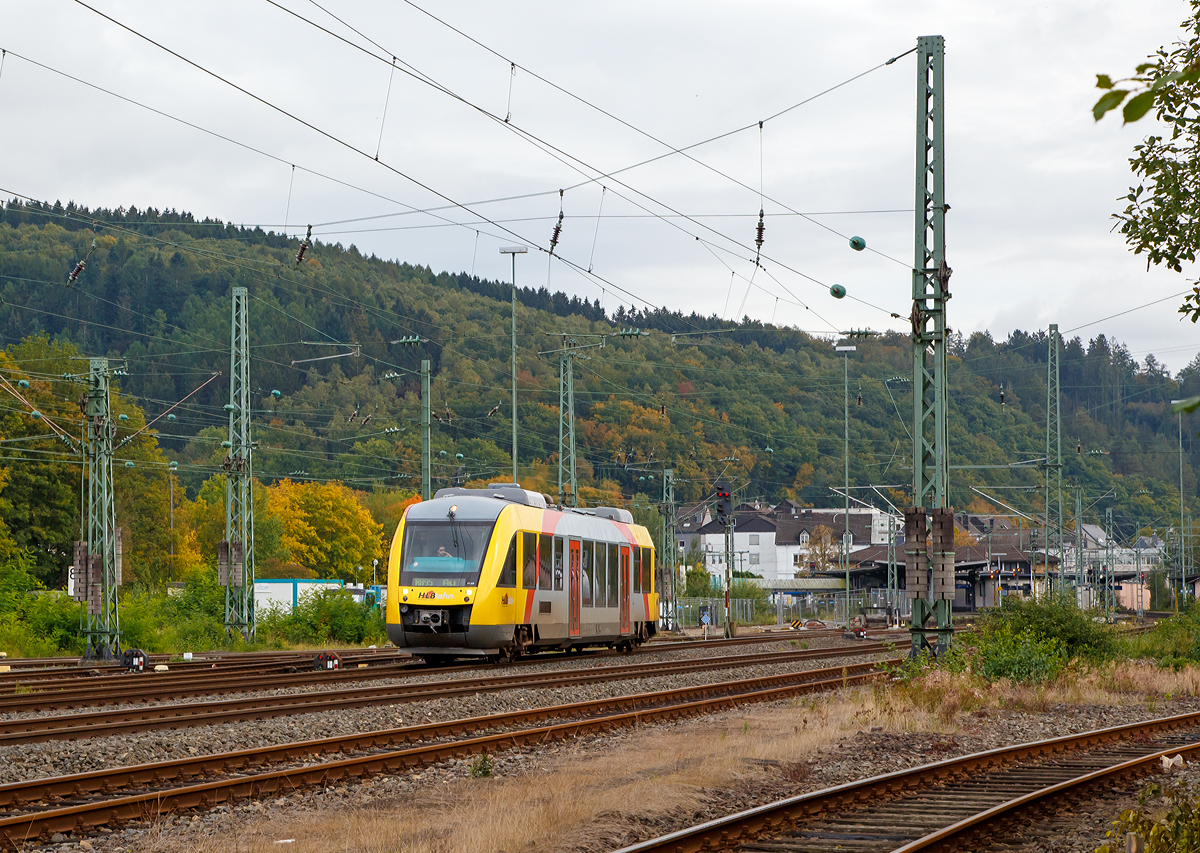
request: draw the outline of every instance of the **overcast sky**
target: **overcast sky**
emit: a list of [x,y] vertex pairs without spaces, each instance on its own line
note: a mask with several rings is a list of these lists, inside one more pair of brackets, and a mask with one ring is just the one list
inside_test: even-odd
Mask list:
[[[607,2],[603,4],[337,0],[174,0],[88,0],[90,6],[307,123],[307,127],[69,0],[0,1],[0,48],[8,51],[0,78],[0,185],[4,193],[97,206],[168,207],[298,234],[311,222],[315,236],[389,258],[508,281],[511,269],[498,248],[520,242],[547,248],[561,205],[565,217],[557,252],[574,267],[534,250],[517,261],[517,281],[618,304],[756,317],[827,334],[850,327],[901,328],[910,308],[914,180],[915,63],[911,54],[756,127],[763,120],[910,50],[920,34],[946,37],[947,259],[954,270],[949,325],[965,333],[987,329],[997,338],[1052,323],[1087,339],[1102,332],[1125,342],[1140,362],[1150,351],[1176,371],[1200,352],[1200,329],[1179,320],[1177,297],[1110,320],[1103,317],[1187,290],[1185,276],[1146,268],[1110,228],[1130,181],[1127,157],[1153,125],[1091,120],[1097,71],[1125,77],[1147,53],[1178,38],[1187,7],[1183,0],[1113,0],[886,2]],[[27,62],[32,60],[226,137],[227,142]],[[760,182],[767,217],[762,269],[752,276]],[[748,125],[750,130],[609,177],[620,169]],[[848,235],[864,236],[871,251],[851,252]],[[863,302],[828,295],[835,282]],[[287,8],[347,40],[323,32],[283,10]],[[480,44],[422,13],[422,8]]]

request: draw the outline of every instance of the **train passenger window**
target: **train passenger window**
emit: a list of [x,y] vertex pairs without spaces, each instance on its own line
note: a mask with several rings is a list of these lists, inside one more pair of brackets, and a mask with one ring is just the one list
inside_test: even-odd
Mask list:
[[638,593],[642,592],[641,583],[641,574],[640,570],[642,549],[637,545],[631,547],[631,552],[633,568],[632,587],[631,592]]
[[599,607],[606,606],[605,594],[606,546],[602,543],[593,543],[588,547],[594,547],[594,606]]
[[517,556],[516,552],[517,540],[516,536],[514,535],[508,548],[507,554],[497,580],[497,588],[516,588],[516,576]]
[[583,542],[580,549],[581,569],[581,606],[592,607],[593,574],[592,549],[591,543]]
[[607,598],[607,606],[612,607],[618,606],[618,581],[619,551],[617,544],[611,544],[607,546],[608,555],[606,596]]
[[537,589],[537,534],[526,532],[521,534],[523,541],[523,553],[521,558],[523,563],[521,587],[528,590]]
[[554,537],[553,589],[560,592],[564,587],[565,553],[566,543],[562,537]]
[[542,590],[550,590],[552,586],[551,582],[552,574],[551,566],[552,562],[552,537],[548,535],[539,535],[538,568],[539,566],[537,589]]

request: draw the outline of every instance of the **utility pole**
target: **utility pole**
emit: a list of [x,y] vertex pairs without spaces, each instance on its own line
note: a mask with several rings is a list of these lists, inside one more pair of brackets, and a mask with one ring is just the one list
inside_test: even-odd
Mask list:
[[511,317],[511,371],[512,393],[512,483],[519,483],[518,476],[517,445],[517,350],[516,327],[516,311],[517,301],[515,275],[515,259],[517,254],[527,253],[527,246],[505,246],[500,248],[500,254],[510,254],[512,261],[512,294]]
[[174,474],[177,463],[173,461],[168,465],[168,475],[169,497],[168,504],[169,526],[169,547],[168,580],[173,580],[173,571],[175,563],[174,518],[174,503],[173,494]]
[[121,531],[116,527],[112,466],[116,428],[111,409],[110,376],[124,371],[111,371],[107,358],[91,358],[89,364],[88,389],[82,402],[84,421],[83,430],[84,466],[87,483],[86,501],[83,508],[80,539],[75,545],[76,584],[74,597],[87,605],[87,647],[82,660],[113,660],[121,654],[118,588],[121,583]]
[[[895,517],[889,512],[887,516],[888,532],[887,554],[888,568],[888,604],[898,619],[899,613],[898,577],[896,557]],[[888,629],[893,626],[889,617]]]
[[[925,638],[925,624],[932,619],[936,622],[939,648],[950,645],[953,636],[952,607],[954,592],[953,521],[951,514],[948,543],[942,511],[948,498],[948,452],[946,370],[946,308],[951,270],[945,259],[944,128],[944,39],[940,36],[922,36],[917,41],[917,87],[914,263],[912,282],[912,338],[914,398],[914,507],[905,513],[906,544],[905,548],[907,595],[913,602],[911,631],[913,654],[929,646]],[[934,554],[932,590],[924,576],[929,557],[926,548],[926,506],[934,510],[934,548],[950,547],[948,567],[944,550]]]
[[664,620],[664,630],[673,630],[675,626],[675,615],[676,587],[678,576],[678,551],[675,535],[676,520],[675,515],[674,474],[673,469],[663,469],[663,524],[660,566],[660,598]]
[[[1106,564],[1104,576],[1104,603],[1106,616],[1111,616],[1112,604],[1110,590],[1114,568],[1114,560],[1115,554],[1113,536],[1113,519],[1112,508],[1108,507],[1105,511],[1105,524]],[[1139,571],[1139,584],[1143,580]]]
[[733,508],[732,493],[730,487],[722,482],[715,483],[717,513],[717,520],[721,522],[724,528],[725,561],[724,580],[724,637],[729,638],[734,636],[733,628],[730,619],[730,590],[732,583],[733,535],[735,521]]
[[[1082,590],[1083,586],[1084,564],[1084,540],[1082,526],[1082,488],[1077,484],[1075,491],[1075,549],[1076,585],[1077,590]],[[1083,603],[1078,597],[1083,594],[1077,591],[1077,604],[1082,607]]]
[[[431,496],[431,438],[430,361],[426,359],[421,361],[422,401],[421,417],[422,443],[422,500],[429,500]],[[515,459],[515,431],[514,433],[514,461]],[[515,429],[515,403],[514,405],[514,431]],[[514,482],[516,482],[515,475],[515,460],[514,463]]]
[[249,371],[248,294],[246,287],[234,287],[232,292],[230,401],[225,407],[229,416],[227,452],[223,465],[227,473],[225,540],[219,544],[218,562],[220,583],[226,587],[225,624],[228,633],[239,632],[248,642],[254,638],[254,577],[255,573],[252,453]]
[[573,349],[575,342],[564,334],[562,338],[562,348],[560,352],[559,436],[558,447],[558,503],[564,506],[564,485],[569,491],[570,506],[578,506],[577,491],[575,426],[573,384]]
[[[1061,426],[1059,375],[1059,333],[1057,324],[1050,324],[1048,339],[1046,452],[1045,467],[1045,500],[1043,537],[1045,546],[1047,587],[1050,587],[1050,566],[1049,561],[1052,542],[1057,542],[1059,562],[1059,586],[1063,580],[1062,558],[1062,481]],[[1057,510],[1053,510],[1052,505],[1056,501]]]
[[835,351],[843,354],[844,368],[844,485],[843,493],[844,499],[844,531],[838,559],[844,568],[846,595],[846,629],[850,631],[850,591],[851,587],[849,554],[850,542],[849,507],[849,491],[848,482],[849,476],[848,422],[848,359],[850,353],[856,351],[856,346],[847,344],[836,346]]

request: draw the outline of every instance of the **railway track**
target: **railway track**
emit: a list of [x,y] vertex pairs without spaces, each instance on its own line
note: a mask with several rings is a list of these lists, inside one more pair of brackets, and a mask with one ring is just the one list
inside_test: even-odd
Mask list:
[[[94,828],[190,808],[207,808],[251,797],[270,796],[308,786],[325,785],[428,765],[436,762],[652,722],[677,719],[762,702],[865,683],[883,675],[874,662],[733,681],[388,730],[16,783],[0,786],[0,837],[11,847],[58,832],[80,834]],[[298,763],[328,753],[347,757],[313,763]],[[415,742],[425,742],[401,750],[392,747]],[[261,769],[281,764],[294,765],[278,769]]]
[[868,853],[908,853],[986,849],[991,840],[1006,840],[1023,824],[1112,791],[1114,784],[1156,771],[1163,756],[1200,756],[1200,713],[1191,713],[987,751],[890,773],[783,800],[623,848],[616,853],[682,853],[728,851],[747,853],[824,853],[837,849]]
[[[297,665],[281,666],[274,674],[254,664],[240,665],[212,671],[202,668],[180,672],[134,674],[122,671],[91,677],[77,676],[71,681],[61,676],[45,681],[29,676],[12,680],[12,692],[0,692],[0,713],[81,708],[293,687],[366,681],[464,670],[485,671],[512,668],[512,664],[473,665],[466,663],[435,668],[412,662],[405,656],[368,654],[343,658],[344,668],[334,671],[312,671],[310,658],[304,658],[305,669],[300,671]],[[689,644],[650,644],[640,647],[635,654],[639,656],[758,643],[797,641],[796,635],[780,634],[756,637],[752,640],[714,641]],[[539,655],[521,659],[517,665],[544,663],[559,660],[580,660],[616,656],[615,652],[601,651],[583,655]]]
[[[393,704],[514,689],[573,687],[591,683],[811,660],[886,653],[889,647],[881,642],[834,649],[799,650],[669,661],[659,661],[546,672],[508,671],[501,675],[368,687],[353,687],[326,691],[201,702],[125,707],[118,709],[84,713],[18,717],[0,722],[0,746],[56,740],[70,740],[136,732],[178,729],[333,710]],[[4,710],[38,711],[46,699],[33,693],[10,697]]]

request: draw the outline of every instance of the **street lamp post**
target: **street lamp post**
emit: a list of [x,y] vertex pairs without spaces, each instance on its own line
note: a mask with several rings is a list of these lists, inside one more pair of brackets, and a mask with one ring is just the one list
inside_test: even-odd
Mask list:
[[850,630],[850,577],[849,554],[850,533],[849,526],[849,493],[848,480],[849,466],[848,443],[848,361],[849,353],[856,351],[856,346],[847,344],[835,346],[835,351],[844,354],[844,507],[844,533],[842,541],[841,557],[844,561],[846,596],[846,628]]
[[[1183,536],[1184,526],[1184,501],[1183,460],[1182,433],[1182,410],[1178,411],[1179,446],[1179,482],[1180,500],[1179,555],[1181,593],[1186,588],[1185,565],[1185,552],[1183,546],[1184,540]],[[1174,406],[1184,402],[1183,400],[1172,400],[1170,404]]]
[[499,249],[501,254],[509,254],[512,259],[512,296],[511,319],[511,371],[512,393],[512,483],[518,483],[517,456],[517,353],[516,330],[516,306],[517,302],[515,278],[515,260],[516,254],[528,253],[527,247],[521,246],[504,246]]

